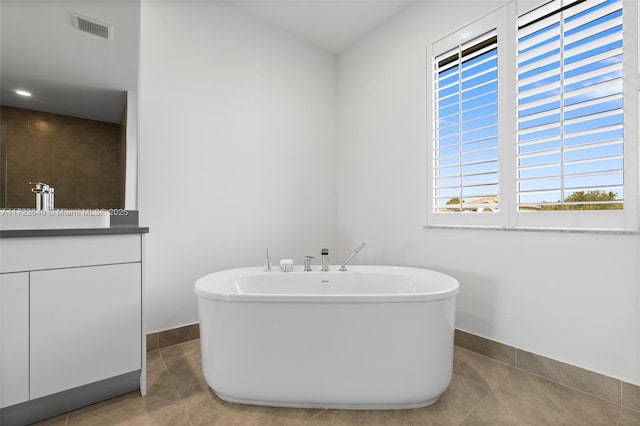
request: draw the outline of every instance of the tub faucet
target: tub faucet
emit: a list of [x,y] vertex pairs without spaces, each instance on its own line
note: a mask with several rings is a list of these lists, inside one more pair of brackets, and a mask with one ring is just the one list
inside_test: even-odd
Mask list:
[[305,256],[304,259],[304,271],[312,271],[311,264],[311,260],[315,258],[312,256]]
[[347,271],[346,265],[361,249],[365,247],[366,243],[363,241],[358,247],[354,249],[351,253],[342,263],[340,268],[338,269],[341,271]]
[[329,248],[324,248],[321,250],[322,260],[322,266],[321,270],[324,271],[329,271],[328,249]]
[[270,259],[269,252],[268,248],[266,248],[266,258],[264,266],[264,271],[271,271],[272,266],[271,263]]
[[39,182],[30,182],[28,183],[36,186],[30,190],[35,193],[36,197],[36,211],[46,211],[54,209],[54,188],[49,185],[45,183]]

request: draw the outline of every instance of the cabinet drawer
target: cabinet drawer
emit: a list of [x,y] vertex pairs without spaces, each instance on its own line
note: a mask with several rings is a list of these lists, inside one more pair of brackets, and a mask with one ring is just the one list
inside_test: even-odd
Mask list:
[[139,262],[141,258],[141,237],[138,233],[130,235],[110,235],[55,237],[6,238],[0,239],[0,272],[4,273],[48,269],[109,264],[132,262]]
[[30,361],[30,395],[33,399],[137,370],[141,368],[141,263],[37,271],[30,274]]

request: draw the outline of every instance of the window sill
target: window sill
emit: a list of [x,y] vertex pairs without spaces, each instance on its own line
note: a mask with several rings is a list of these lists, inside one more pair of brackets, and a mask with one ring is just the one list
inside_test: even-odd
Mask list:
[[588,229],[566,228],[512,228],[488,226],[475,226],[431,225],[423,225],[423,227],[427,229],[460,230],[486,231],[525,232],[565,233],[580,234],[595,234],[618,235],[623,235],[640,236],[640,230],[604,229]]

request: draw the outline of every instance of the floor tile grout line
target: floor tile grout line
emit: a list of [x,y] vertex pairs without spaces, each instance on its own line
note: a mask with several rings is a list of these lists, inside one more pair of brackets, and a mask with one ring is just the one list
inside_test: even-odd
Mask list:
[[481,405],[493,394],[493,391],[491,391],[475,406],[462,418],[458,424],[458,425],[462,425],[469,416]]
[[174,393],[178,399],[179,404],[185,415],[190,426],[194,426],[188,412],[186,409],[184,401],[180,394],[176,390],[175,376],[169,371],[166,361],[159,348],[157,350],[165,370],[171,381],[172,387]]
[[168,367],[160,350],[158,348],[158,355],[159,355],[166,372],[170,377],[171,375],[169,371]]
[[621,420],[623,407],[621,406],[620,406],[618,411],[618,415],[616,423],[616,426],[619,426]]
[[310,419],[313,423],[314,425],[319,426],[321,425],[320,421],[318,420],[318,416],[328,411],[328,409],[323,409],[323,410],[315,415]]
[[311,419],[312,419],[327,411],[326,407],[325,409],[323,409],[318,412],[312,416],[308,417]]
[[158,349],[158,353],[167,374],[170,379],[175,396],[177,397],[181,407],[185,410],[185,412],[190,423],[191,423],[191,421],[184,407],[183,400],[183,399],[180,395],[176,390],[176,384],[174,375],[169,371],[167,364],[160,350],[161,349]]
[[[491,396],[495,393],[493,389],[491,389],[486,396],[479,401],[460,421],[457,425],[462,425],[467,418],[481,405]],[[512,373],[510,371],[507,375],[507,376]]]
[[632,411],[635,413],[640,413],[640,408],[638,409],[624,405],[622,405],[622,408]]
[[568,385],[563,383],[561,383],[549,378],[521,368],[515,368],[518,370],[534,376],[545,380],[555,384],[581,393],[592,397],[597,399],[617,406],[622,408],[630,408],[625,406],[620,403],[614,402],[589,392]]
[[309,415],[305,412],[304,411],[302,408],[298,407],[296,407],[298,410],[304,414],[307,420],[311,418],[312,417],[308,416]]
[[481,405],[491,396],[495,394],[495,390],[497,390],[506,380],[513,372],[516,367],[510,366],[511,368],[507,374],[503,378],[496,386],[495,389],[490,387],[490,392],[477,404],[468,412],[458,424],[460,425]]
[[476,355],[479,355],[492,361],[499,363],[508,368],[507,375],[506,373],[499,382],[494,386],[488,385],[490,390],[488,393],[477,405],[473,407],[461,421],[459,424],[465,421],[467,417],[471,415],[474,411],[477,408],[499,388],[516,369],[515,366],[495,359],[479,353],[470,350],[468,350]]
[[315,417],[326,410],[327,409],[323,409],[313,415],[309,415],[305,410],[305,407],[295,407],[305,415],[307,419],[311,419]]
[[518,368],[514,367],[511,367],[508,372],[496,385],[495,388],[492,388],[492,392],[496,390],[502,386],[506,381],[509,376]]

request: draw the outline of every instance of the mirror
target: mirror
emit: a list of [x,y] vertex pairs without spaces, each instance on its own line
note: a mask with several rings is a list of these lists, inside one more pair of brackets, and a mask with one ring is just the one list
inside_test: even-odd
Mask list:
[[[40,1],[21,0],[0,2],[0,208],[33,208],[35,203],[29,182],[44,181],[55,188],[56,208],[136,208],[137,118],[137,93],[139,10],[139,0]],[[27,97],[18,91],[30,92]]]

